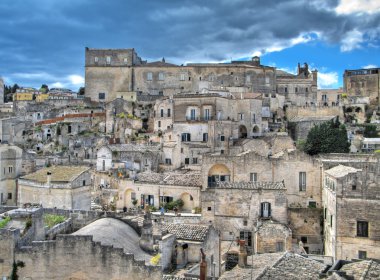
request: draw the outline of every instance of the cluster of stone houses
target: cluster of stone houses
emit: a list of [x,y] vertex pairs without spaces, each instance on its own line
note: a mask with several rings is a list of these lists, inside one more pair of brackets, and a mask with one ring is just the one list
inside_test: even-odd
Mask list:
[[[249,260],[261,262],[268,254],[268,268],[257,271],[256,280],[286,275],[297,262],[311,268],[307,274],[293,275],[293,279],[311,279],[318,274],[333,277],[352,265],[349,261],[357,259],[380,259],[380,224],[377,219],[380,212],[380,159],[378,153],[357,153],[310,156],[296,148],[296,142],[305,139],[312,126],[331,120],[339,119],[353,125],[365,121],[370,109],[374,125],[377,119],[375,82],[378,68],[370,71],[345,71],[345,88],[337,90],[317,90],[317,71],[310,71],[307,64],[299,65],[295,75],[261,64],[258,56],[249,61],[233,61],[229,63],[200,63],[179,66],[162,61],[148,62],[141,59],[133,49],[111,50],[86,48],[85,98],[42,99],[24,99],[25,92],[16,92],[11,112],[0,103],[0,217],[12,217],[11,223],[1,231],[0,277],[10,275],[13,259],[23,261],[26,268],[20,268],[21,276],[44,279],[60,274],[54,268],[59,261],[67,264],[66,279],[96,278],[96,273],[105,277],[147,279],[178,279],[165,274],[181,269],[183,277],[200,278],[203,270],[210,277],[230,278],[255,272],[248,265]],[[67,220],[51,232],[42,225],[41,218],[45,213],[62,214]],[[160,269],[150,265],[151,258],[158,253]],[[367,152],[377,149],[372,142],[364,142]],[[365,80],[364,93],[352,89]],[[74,264],[82,259],[87,260],[79,271]],[[44,261],[44,251],[54,260],[47,265]],[[32,264],[41,264],[44,268],[33,273]],[[375,263],[363,263],[371,274]],[[34,223],[31,230],[25,226],[30,218]],[[71,260],[65,253],[75,255]]]

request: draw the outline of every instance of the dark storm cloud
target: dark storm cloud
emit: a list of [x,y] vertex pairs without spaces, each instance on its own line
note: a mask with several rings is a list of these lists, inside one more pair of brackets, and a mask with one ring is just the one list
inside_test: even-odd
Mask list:
[[158,59],[165,56],[171,62],[182,63],[189,61],[220,60],[249,56],[256,51],[264,52],[291,46],[302,41],[293,41],[303,35],[306,41],[316,37],[330,43],[344,43],[345,50],[365,44],[365,38],[376,46],[379,32],[380,14],[344,15],[337,15],[334,9],[338,5],[337,1],[308,0],[280,1],[224,0],[168,1],[110,0],[106,1],[84,0],[30,0],[0,1],[0,74],[6,77],[8,82],[18,82],[25,85],[35,85],[59,82],[71,87],[79,86],[70,80],[69,75],[83,75],[84,55],[84,47],[99,48],[125,48],[134,47],[144,59]]

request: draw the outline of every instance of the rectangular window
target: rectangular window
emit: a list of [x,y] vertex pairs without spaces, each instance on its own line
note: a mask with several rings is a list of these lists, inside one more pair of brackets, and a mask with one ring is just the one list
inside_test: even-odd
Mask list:
[[220,141],[223,142],[225,141],[225,136],[223,135],[220,136]]
[[171,159],[170,158],[166,158],[165,160],[165,164],[170,165],[171,165]]
[[298,92],[298,88],[296,86],[295,88],[295,92],[297,93]]
[[284,88],[285,93],[289,92],[288,91],[287,87]]
[[160,117],[164,117],[164,109],[161,109],[160,112]]
[[158,80],[159,79],[161,81],[163,81],[165,77],[165,76],[163,72],[159,72]]
[[185,73],[180,73],[180,81],[185,81]]
[[210,120],[210,109],[205,109],[204,112],[204,120]]
[[253,112],[252,117],[252,122],[255,123],[256,123],[256,116]]
[[98,63],[99,59],[98,57],[94,57],[94,62],[97,63]]
[[365,251],[358,251],[358,258],[361,259],[366,259],[367,257],[367,252]]
[[243,113],[239,113],[238,116],[238,120],[244,120],[244,114]]
[[106,59],[106,64],[109,64],[107,65],[111,64],[111,56],[107,56]]
[[248,231],[241,231],[239,235],[240,240],[245,240],[245,243],[247,247],[251,247],[252,245],[252,232]]
[[99,100],[104,100],[105,98],[105,93],[99,93],[98,98],[99,96]]
[[203,133],[203,142],[207,142],[208,140],[208,133]]
[[161,128],[161,121],[158,121],[158,128]]
[[85,186],[86,184],[86,180],[83,180],[82,185]]
[[171,117],[171,109],[167,109],[167,117]]
[[282,242],[276,242],[276,252],[283,252],[284,250],[284,243]]
[[299,191],[306,191],[306,172],[299,172]]
[[330,227],[334,226],[333,225],[333,215],[330,215]]
[[193,158],[192,160],[192,164],[198,164],[198,159],[197,158]]
[[324,208],[324,219],[328,218],[327,217],[327,208]]
[[195,120],[196,116],[196,110],[195,109],[191,109],[190,114],[190,118],[191,120]]
[[9,173],[13,173],[13,168],[14,167],[10,166],[8,168]]
[[124,58],[123,60],[124,64],[127,64],[128,62],[128,58]]
[[360,237],[368,237],[368,222],[366,221],[357,221],[357,236]]
[[190,162],[189,158],[185,158],[185,164],[189,164]]
[[152,81],[153,79],[153,73],[152,72],[148,72],[147,75],[147,79],[148,81]]
[[308,92],[308,88],[305,88],[305,91]]
[[250,181],[253,182],[257,182],[257,173],[250,173]]
[[8,200],[12,200],[12,193],[8,193]]
[[189,133],[182,133],[181,136],[181,141],[183,142],[187,142],[191,141],[191,134]]

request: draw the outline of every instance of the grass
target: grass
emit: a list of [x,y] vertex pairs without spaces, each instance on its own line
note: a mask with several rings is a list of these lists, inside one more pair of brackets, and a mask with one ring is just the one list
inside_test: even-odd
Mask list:
[[6,217],[5,219],[0,220],[0,229],[4,228],[8,223],[11,219],[10,217]]
[[50,214],[45,214],[44,217],[44,224],[49,228],[51,228],[60,223],[64,222],[66,218],[64,217],[66,216]]

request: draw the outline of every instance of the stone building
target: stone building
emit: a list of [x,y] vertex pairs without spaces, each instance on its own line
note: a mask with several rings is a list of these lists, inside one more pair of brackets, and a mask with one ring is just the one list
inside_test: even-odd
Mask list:
[[122,173],[122,177],[127,175],[133,177],[136,173],[144,171],[153,171],[157,172],[161,156],[160,153],[160,148],[158,145],[138,144],[114,144],[110,145],[106,145],[100,148],[97,153],[97,159],[96,170],[101,172],[118,170],[117,171]]
[[156,102],[154,118],[155,126],[155,132],[164,133],[163,138],[164,143],[163,148],[163,162],[173,169],[183,166],[194,168],[199,167],[202,163],[202,154],[209,152],[228,152],[230,146],[238,139],[243,139],[257,137],[262,135],[267,130],[268,124],[262,121],[262,99],[256,95],[242,94],[237,97],[227,91],[226,96],[216,93],[177,95]]
[[288,73],[284,71],[280,70],[276,70],[276,92],[280,95],[285,96],[285,102],[291,105],[300,106],[315,104],[317,100],[317,71],[315,70],[310,73],[308,65],[306,63],[302,66],[298,65],[297,71],[296,75]]
[[343,104],[342,100],[343,98],[342,94],[344,93],[342,88],[338,88],[340,89],[318,89],[317,92],[317,101],[316,105],[319,106],[333,106],[331,107],[338,106],[342,106]]
[[16,146],[12,145],[4,144],[0,144],[0,205],[16,205],[17,197],[17,184],[16,180],[22,172],[23,153],[22,149]]
[[283,251],[291,248],[291,230],[286,226],[288,222],[287,213],[287,202],[285,185],[281,182],[254,182],[245,181],[241,182],[221,182],[214,186],[209,186],[206,190],[201,192],[202,200],[202,219],[211,223],[221,232],[221,240],[234,240],[238,238],[246,241],[246,245],[249,252],[265,253],[270,252]]
[[[322,240],[320,224],[320,220],[322,205],[320,184],[321,180],[321,173],[319,163],[316,159],[298,151],[286,149],[275,153],[270,152],[266,155],[261,155],[248,149],[234,155],[204,155],[201,172],[203,181],[202,206],[204,219],[208,221],[208,215],[213,213],[213,201],[220,202],[219,208],[226,212],[221,226],[227,225],[228,215],[233,216],[236,211],[243,211],[247,212],[248,208],[243,210],[237,204],[231,207],[231,200],[235,200],[235,193],[240,197],[241,189],[237,186],[251,186],[261,182],[269,184],[276,184],[273,182],[282,182],[287,187],[280,191],[286,203],[282,205],[282,219],[276,218],[274,219],[290,227],[292,243],[296,244],[302,240],[307,242],[306,247],[310,253],[322,253]],[[234,186],[234,193],[228,190],[207,198],[207,193],[219,192],[219,185]],[[245,199],[249,199],[254,193],[248,188]],[[236,215],[240,217],[239,228],[243,222],[244,215]],[[278,192],[270,189],[269,193],[274,196]],[[275,200],[274,205],[281,205]],[[231,229],[232,237],[236,237]],[[222,238],[226,238],[222,231]],[[207,212],[208,206],[211,210]]]
[[89,167],[83,166],[53,166],[55,167],[44,168],[22,177],[18,181],[18,205],[31,204],[36,204],[51,208],[55,207],[65,209],[75,209],[90,210],[90,192],[92,184],[91,176],[89,171]]
[[370,68],[372,69],[367,69],[345,70],[343,77],[344,91],[349,96],[354,96],[369,97],[372,105],[378,106],[380,101],[380,68]]
[[354,156],[326,157],[322,159],[323,167],[324,171],[323,176],[323,191],[325,255],[331,256],[335,259],[353,259],[380,258],[379,251],[379,232],[380,224],[378,220],[378,216],[380,212],[379,187],[379,164],[378,160],[375,156],[367,155],[352,155]]
[[118,209],[122,209],[124,207],[131,208],[135,207],[132,201],[137,200],[136,206],[140,206],[144,208],[147,205],[158,208],[166,203],[181,199],[184,204],[181,210],[185,212],[191,212],[196,207],[200,207],[201,203],[200,201],[201,183],[199,172],[183,171],[176,171],[178,172],[156,173],[150,172],[138,173],[134,181],[128,180],[120,180],[118,185],[119,199],[116,205]]
[[134,93],[169,96],[181,93],[201,92],[206,89],[220,90],[229,87],[241,88],[246,92],[264,93],[269,95],[279,93],[286,96],[289,101],[303,105],[312,98],[316,99],[317,79],[317,72],[310,73],[307,65],[298,68],[298,75],[293,75],[278,71],[273,67],[261,65],[259,57],[253,57],[251,61],[233,61],[229,63],[193,63],[181,66],[168,63],[164,60],[152,62],[143,61],[137,54],[134,49],[95,49],[85,48],[85,79],[86,95],[95,101],[106,102],[122,96],[128,101]]

